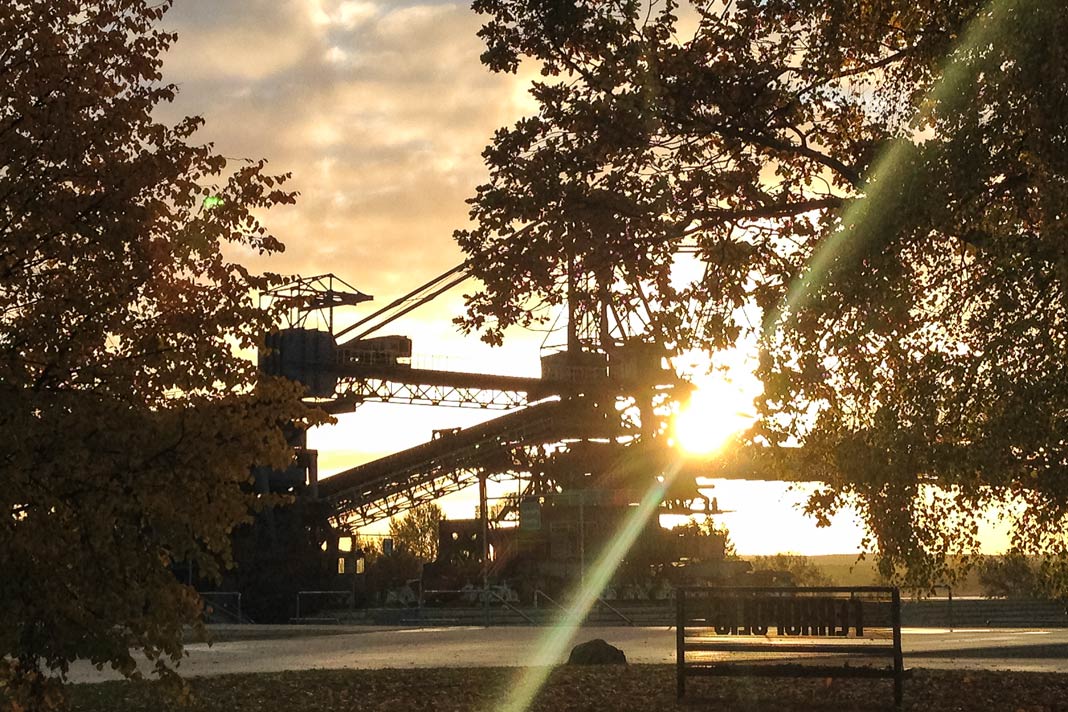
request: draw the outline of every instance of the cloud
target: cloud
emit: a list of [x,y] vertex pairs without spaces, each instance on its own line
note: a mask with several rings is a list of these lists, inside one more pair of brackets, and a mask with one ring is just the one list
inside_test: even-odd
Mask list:
[[[291,186],[302,193],[296,205],[269,210],[263,221],[288,246],[285,253],[265,260],[252,254],[242,258],[253,268],[307,275],[333,272],[384,304],[464,259],[450,234],[467,223],[466,200],[486,177],[480,154],[497,127],[512,123],[530,108],[519,77],[493,75],[480,64],[479,18],[463,5],[450,4],[315,0],[181,0],[168,14],[163,24],[180,35],[164,63],[165,78],[181,87],[177,101],[161,110],[161,119],[173,121],[187,114],[204,116],[207,123],[197,140],[213,142],[220,153],[231,158],[267,158],[274,172],[293,172]],[[493,414],[483,411],[367,405],[332,429],[322,428],[313,434],[313,446],[320,447],[324,475],[428,438],[432,428],[470,425]],[[520,334],[502,350],[491,350],[475,339],[458,336],[450,321],[462,308],[458,289],[390,329],[413,337],[416,353],[457,356],[447,367],[505,373],[536,373],[539,334]],[[355,317],[339,315],[341,324]]]
[[199,140],[213,141],[222,154],[238,158],[269,158],[272,170],[293,172],[292,187],[302,192],[297,206],[269,212],[266,224],[288,245],[284,255],[253,267],[305,274],[335,272],[370,293],[390,298],[462,260],[450,233],[467,222],[465,200],[486,177],[480,154],[496,127],[513,122],[526,107],[517,77],[492,75],[477,60],[482,47],[476,35],[481,20],[467,8],[456,4],[407,4],[358,0],[290,0],[286,2],[185,0],[170,12],[164,24],[179,32],[179,40],[165,61],[165,78],[180,85],[179,99],[166,110],[166,118],[198,113],[208,122]]

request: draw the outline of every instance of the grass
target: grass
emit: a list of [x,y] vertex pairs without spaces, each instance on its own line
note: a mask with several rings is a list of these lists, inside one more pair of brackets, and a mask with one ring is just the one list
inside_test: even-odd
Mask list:
[[[191,700],[183,706],[153,683],[112,682],[68,687],[71,709],[83,712],[126,712],[175,709],[190,712],[263,712],[270,709],[291,712],[337,712],[489,711],[494,710],[518,672],[513,669],[446,668],[391,670],[319,670],[266,674],[232,675],[189,680]],[[771,710],[787,712],[845,712],[849,710],[892,710],[892,683],[880,680],[690,679],[686,700],[675,699],[675,674],[673,666],[634,665],[593,668],[562,667],[555,669],[530,708],[531,712],[620,712],[688,710]],[[1068,674],[917,670],[906,684],[904,709],[927,712],[1008,710],[1016,712],[1068,711]]]

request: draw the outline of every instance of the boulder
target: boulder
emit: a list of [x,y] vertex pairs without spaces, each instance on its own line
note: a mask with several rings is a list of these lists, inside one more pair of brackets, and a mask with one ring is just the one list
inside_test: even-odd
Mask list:
[[593,665],[616,664],[626,664],[626,657],[622,650],[611,645],[602,639],[595,639],[577,645],[572,649],[568,661],[568,665]]

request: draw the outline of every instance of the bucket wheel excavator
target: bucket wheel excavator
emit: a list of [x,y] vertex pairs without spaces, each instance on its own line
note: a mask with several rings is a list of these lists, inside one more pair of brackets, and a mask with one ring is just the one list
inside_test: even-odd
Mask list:
[[[503,577],[564,583],[578,578],[627,513],[671,465],[676,456],[665,431],[662,413],[671,401],[687,398],[691,385],[674,374],[666,348],[631,336],[602,309],[598,319],[581,314],[569,299],[565,342],[561,348],[542,351],[540,377],[522,377],[419,368],[410,337],[387,333],[393,322],[467,279],[470,262],[465,262],[344,328],[335,328],[335,310],[360,306],[373,299],[332,274],[303,278],[264,296],[287,304],[289,314],[281,329],[269,335],[259,365],[264,372],[301,382],[308,400],[331,414],[349,412],[367,401],[497,410],[503,414],[471,427],[437,431],[430,441],[319,480],[315,452],[308,449],[305,432],[294,435],[297,457],[289,470],[254,473],[259,492],[289,492],[329,520],[335,538],[322,545],[328,558],[339,555],[336,533],[356,530],[473,485],[480,486],[479,518],[447,524],[441,533],[438,562],[429,569],[447,578],[450,559],[475,560],[483,578]],[[659,513],[716,514],[718,509],[699,491],[693,475],[674,466]],[[651,517],[635,558],[668,560],[687,557],[677,538]],[[511,482],[516,495],[490,513],[486,481]]]

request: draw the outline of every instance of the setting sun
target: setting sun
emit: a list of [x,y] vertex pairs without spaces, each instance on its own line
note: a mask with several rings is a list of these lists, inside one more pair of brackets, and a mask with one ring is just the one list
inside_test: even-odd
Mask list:
[[681,448],[692,454],[709,455],[718,451],[734,436],[745,430],[754,420],[752,409],[753,398],[735,385],[727,381],[710,379],[702,383],[698,383],[689,403],[682,408],[674,419],[674,437]]

